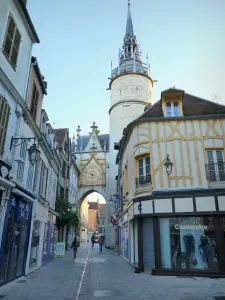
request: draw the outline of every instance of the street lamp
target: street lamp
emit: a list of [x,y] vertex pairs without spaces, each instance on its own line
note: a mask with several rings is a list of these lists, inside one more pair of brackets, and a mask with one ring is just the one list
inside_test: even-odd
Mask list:
[[167,175],[170,175],[172,172],[173,166],[173,162],[170,160],[169,155],[170,154],[167,154],[167,158],[165,164],[164,162],[164,167],[165,165]]
[[28,149],[27,148],[28,153],[28,157],[31,164],[34,164],[39,160],[40,156],[40,152],[38,148],[37,149],[36,141],[36,137],[32,138],[16,138],[12,137],[10,147],[10,151],[12,148],[12,146],[19,146],[24,143],[26,142],[30,142],[32,140],[34,141],[33,145]]

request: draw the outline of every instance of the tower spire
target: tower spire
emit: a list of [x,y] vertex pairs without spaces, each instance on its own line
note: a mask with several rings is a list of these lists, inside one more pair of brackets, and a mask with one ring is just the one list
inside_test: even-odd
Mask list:
[[111,70],[111,78],[113,78],[117,76],[122,73],[132,72],[139,73],[143,74],[148,76],[149,72],[148,70],[148,66],[142,62],[142,59],[140,47],[135,36],[134,31],[133,23],[131,13],[131,0],[128,0],[128,8],[126,26],[125,36],[124,36],[122,49],[119,53],[118,58],[118,67],[114,69]]
[[130,5],[131,5],[130,0],[128,0],[128,9],[127,20],[126,29],[125,38],[128,37],[134,37],[133,23],[132,20]]

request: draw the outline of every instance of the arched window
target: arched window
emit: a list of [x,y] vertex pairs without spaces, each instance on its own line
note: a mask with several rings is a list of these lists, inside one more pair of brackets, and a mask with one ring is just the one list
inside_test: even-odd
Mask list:
[[167,117],[175,117],[179,116],[179,106],[178,102],[167,102],[166,105],[166,109]]

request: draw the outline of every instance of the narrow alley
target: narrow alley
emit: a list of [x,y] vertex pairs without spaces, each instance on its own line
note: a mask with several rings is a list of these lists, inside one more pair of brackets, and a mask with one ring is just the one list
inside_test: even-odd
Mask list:
[[164,277],[162,276],[152,276],[148,274],[134,274],[129,265],[112,250],[103,249],[103,252],[99,252],[98,245],[93,249],[87,244],[81,246],[76,260],[74,261],[72,257],[72,250],[67,251],[65,258],[58,258],[39,269],[16,283],[11,284],[10,288],[6,286],[0,288],[0,299],[11,300],[79,300],[94,300],[95,298],[117,300],[133,299],[182,300],[207,300],[216,299],[220,300],[225,299],[225,279],[191,278]]

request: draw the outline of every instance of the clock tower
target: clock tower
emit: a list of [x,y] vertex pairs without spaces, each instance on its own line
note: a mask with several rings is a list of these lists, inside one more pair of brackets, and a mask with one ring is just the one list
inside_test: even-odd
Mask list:
[[115,163],[118,150],[114,150],[114,144],[119,142],[122,137],[124,128],[131,122],[143,113],[146,106],[152,103],[152,91],[154,82],[151,77],[149,64],[143,62],[142,57],[141,50],[135,34],[131,14],[131,7],[130,0],[128,0],[128,7],[127,20],[125,34],[123,41],[122,49],[119,49],[118,58],[118,66],[111,70],[111,75],[109,85],[109,89],[111,93],[110,98],[110,107],[109,111],[110,121],[110,150],[108,158],[109,166],[109,173],[107,177],[107,193],[109,197],[117,192],[115,178],[118,171],[118,167]]

